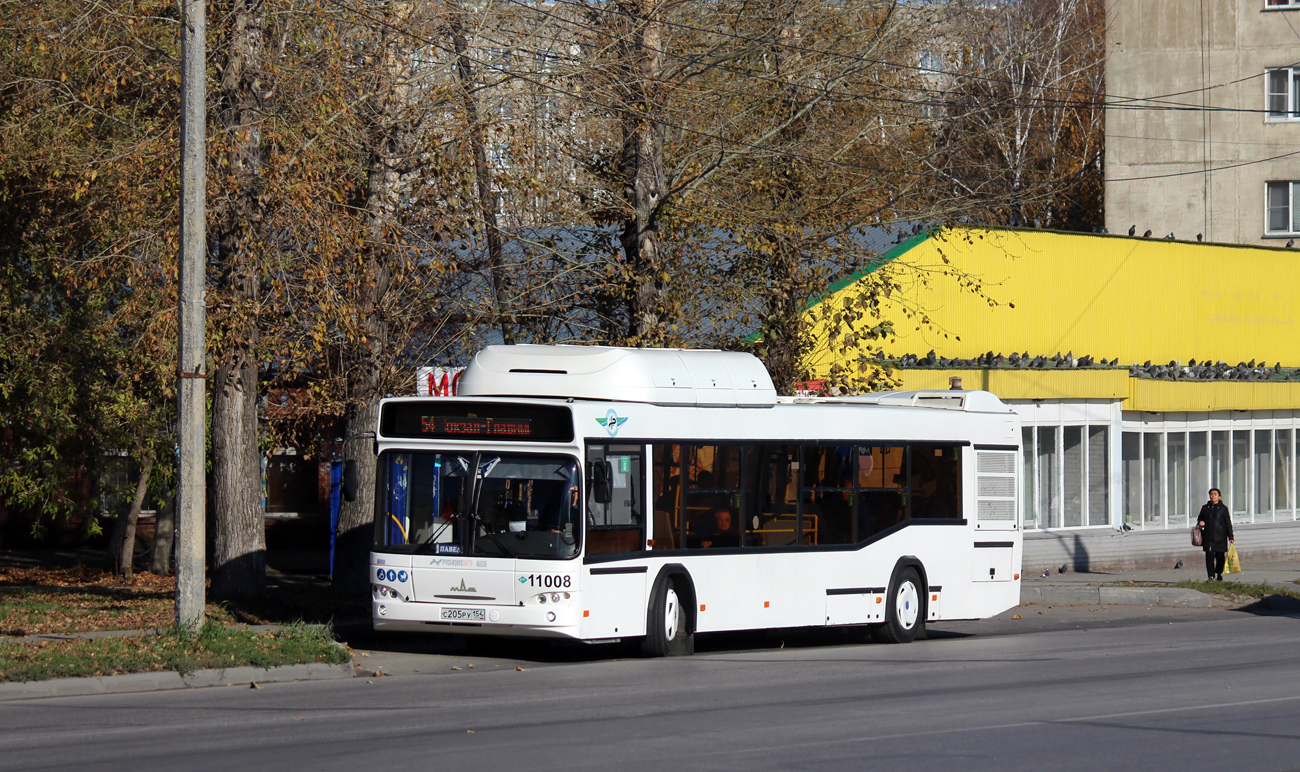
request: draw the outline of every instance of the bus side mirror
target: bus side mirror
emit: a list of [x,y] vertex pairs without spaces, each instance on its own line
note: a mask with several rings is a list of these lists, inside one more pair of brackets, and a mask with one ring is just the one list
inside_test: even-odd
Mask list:
[[601,504],[609,504],[612,500],[612,465],[607,460],[597,460],[590,463],[589,482],[594,502]]
[[343,499],[348,502],[352,502],[356,501],[358,489],[358,482],[357,465],[355,460],[345,460],[342,471],[341,490]]

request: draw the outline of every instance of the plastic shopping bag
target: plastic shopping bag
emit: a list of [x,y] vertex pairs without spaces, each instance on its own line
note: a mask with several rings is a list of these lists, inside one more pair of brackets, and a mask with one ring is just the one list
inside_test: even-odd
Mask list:
[[1224,571],[1225,575],[1242,572],[1239,556],[1234,544],[1230,544],[1226,556]]

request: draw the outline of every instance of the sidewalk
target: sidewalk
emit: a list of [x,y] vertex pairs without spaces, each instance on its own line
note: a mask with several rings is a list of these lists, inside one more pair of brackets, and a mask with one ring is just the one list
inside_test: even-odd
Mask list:
[[[1205,579],[1204,564],[1198,561],[1187,561],[1181,569],[1167,569],[1097,572],[1058,572],[1057,568],[1052,568],[1048,577],[1041,577],[1042,568],[1024,565],[1021,589],[1021,603],[1130,605],[1205,607],[1242,605],[1229,598],[1176,587],[1144,586],[1124,586],[1129,585],[1171,585],[1185,581],[1200,581]],[[1225,576],[1224,583],[1263,584],[1300,592],[1300,561],[1243,567],[1243,572]],[[1300,601],[1276,596],[1263,601],[1269,609],[1289,612],[1300,611]]]

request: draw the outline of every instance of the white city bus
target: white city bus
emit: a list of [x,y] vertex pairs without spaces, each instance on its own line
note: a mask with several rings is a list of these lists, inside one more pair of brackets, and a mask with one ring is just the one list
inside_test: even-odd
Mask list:
[[750,354],[711,351],[565,346],[488,346],[463,373],[457,398],[390,398],[381,403],[377,435],[376,533],[370,564],[375,629],[564,638],[592,642],[637,639],[651,656],[690,653],[695,633],[814,626],[864,626],[888,641],[912,641],[930,621],[989,617],[1018,604],[1021,555],[1018,419],[996,396],[980,391],[891,392],[844,398],[778,398],[765,368]]

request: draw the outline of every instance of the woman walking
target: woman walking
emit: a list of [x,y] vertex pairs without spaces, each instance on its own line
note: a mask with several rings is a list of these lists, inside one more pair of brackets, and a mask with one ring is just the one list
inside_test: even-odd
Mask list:
[[1206,569],[1209,580],[1222,580],[1228,546],[1235,541],[1229,509],[1221,502],[1221,491],[1217,488],[1210,488],[1209,493],[1209,501],[1201,508],[1198,520],[1198,527],[1202,532],[1202,545],[1205,553]]

